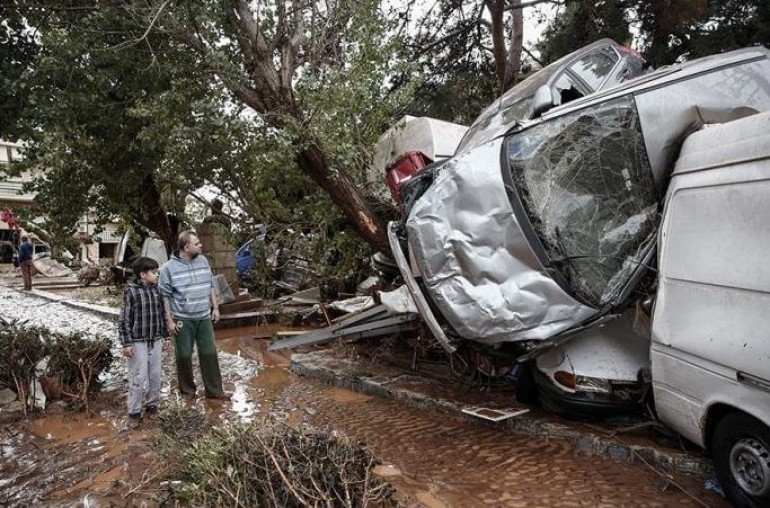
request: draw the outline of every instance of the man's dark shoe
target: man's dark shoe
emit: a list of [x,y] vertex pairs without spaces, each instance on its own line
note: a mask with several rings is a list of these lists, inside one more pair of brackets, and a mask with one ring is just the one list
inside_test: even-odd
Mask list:
[[180,392],[181,397],[185,399],[192,400],[194,400],[196,397],[196,393],[194,392]]
[[207,399],[224,400],[231,400],[232,395],[230,393],[226,392],[220,392],[218,393],[207,393],[206,396]]

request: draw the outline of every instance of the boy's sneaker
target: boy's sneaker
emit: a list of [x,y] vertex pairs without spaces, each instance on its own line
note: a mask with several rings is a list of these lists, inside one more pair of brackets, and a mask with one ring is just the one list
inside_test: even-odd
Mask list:
[[130,429],[134,429],[138,428],[141,424],[142,419],[141,414],[142,413],[136,413],[132,414],[129,414],[128,419],[128,423],[127,427]]
[[153,420],[157,418],[159,410],[157,406],[146,406],[145,409],[145,415],[148,419]]

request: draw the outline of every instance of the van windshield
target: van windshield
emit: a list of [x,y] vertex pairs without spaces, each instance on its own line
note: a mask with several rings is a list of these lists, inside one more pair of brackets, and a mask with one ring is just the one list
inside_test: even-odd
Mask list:
[[639,264],[646,247],[653,241],[659,220],[658,207],[658,194],[648,160],[634,99],[628,96],[550,120],[509,136],[506,143],[508,169],[516,192],[536,234],[545,250],[547,264],[556,268],[573,293],[591,305],[601,307],[617,296]]

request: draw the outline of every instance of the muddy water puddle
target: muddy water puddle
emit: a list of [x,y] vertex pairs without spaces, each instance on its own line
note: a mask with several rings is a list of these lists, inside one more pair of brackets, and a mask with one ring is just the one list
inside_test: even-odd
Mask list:
[[0,506],[70,506],[73,499],[80,499],[86,495],[94,496],[108,491],[124,478],[123,474],[130,463],[137,464],[143,461],[149,463],[148,433],[141,431],[132,434],[120,433],[120,419],[102,414],[91,414],[67,412],[59,408],[52,408],[42,417],[5,426],[0,433],[0,479]]
[[[603,457],[581,455],[570,444],[557,440],[514,435],[474,424],[454,415],[418,409],[395,401],[376,398],[292,375],[285,367],[288,359],[282,356],[273,365],[264,367],[249,384],[264,396],[262,409],[279,408],[296,422],[311,423],[360,440],[370,445],[383,463],[377,471],[395,486],[400,498],[407,504],[432,508],[498,506],[699,506],[703,502],[712,507],[728,506],[723,499],[703,490],[701,481],[688,478],[677,478],[697,500],[664,481],[653,471],[640,464],[618,463]],[[252,351],[264,362],[267,342],[241,337],[219,340],[220,347],[231,352],[237,347],[244,355]]]
[[[701,504],[671,485],[661,481],[658,475],[641,464],[618,463],[603,457],[580,455],[571,445],[557,440],[507,434],[495,429],[479,426],[449,414],[421,410],[393,401],[369,397],[305,380],[302,398],[312,400],[312,423],[358,439],[370,445],[384,463],[377,471],[394,485],[404,501],[417,501],[419,506],[444,507],[525,506],[697,506]],[[703,491],[701,481],[676,477],[709,506],[728,506],[720,497]]]
[[54,440],[62,444],[68,444],[86,439],[93,440],[108,437],[111,433],[112,423],[101,415],[88,415],[81,413],[61,413],[51,415],[45,418],[31,421],[31,429],[38,435],[49,440]]
[[[405,506],[436,508],[456,507],[561,506],[698,506],[696,502],[640,464],[617,463],[602,457],[583,457],[573,447],[561,441],[514,435],[472,423],[453,414],[418,409],[395,401],[376,398],[296,376],[289,371],[289,355],[266,351],[269,341],[255,338],[267,330],[248,327],[216,331],[221,355],[226,388],[234,392],[232,402],[209,401],[200,397],[193,403],[220,423],[257,419],[285,422],[292,426],[311,424],[365,442],[383,462],[375,472],[393,484]],[[120,427],[125,421],[121,398],[112,409],[89,418],[78,414],[52,414],[29,423],[22,431],[6,428],[0,443],[3,467],[0,482],[0,506],[72,504],[90,493],[103,500],[114,499],[126,504],[125,496],[145,475],[152,475],[154,453],[149,441],[156,427],[150,422],[139,431],[121,432]],[[702,481],[676,477],[701,501],[712,507],[728,506],[722,499],[703,491]],[[167,366],[166,377],[173,377],[173,367]]]

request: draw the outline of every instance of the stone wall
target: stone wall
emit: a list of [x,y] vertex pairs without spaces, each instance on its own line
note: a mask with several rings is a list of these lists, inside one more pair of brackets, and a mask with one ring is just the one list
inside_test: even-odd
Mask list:
[[203,245],[203,252],[211,265],[212,270],[215,275],[221,274],[224,275],[234,295],[237,297],[239,293],[239,283],[236,270],[236,248],[231,244],[229,232],[223,224],[215,223],[204,223],[196,226],[196,232]]

